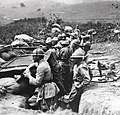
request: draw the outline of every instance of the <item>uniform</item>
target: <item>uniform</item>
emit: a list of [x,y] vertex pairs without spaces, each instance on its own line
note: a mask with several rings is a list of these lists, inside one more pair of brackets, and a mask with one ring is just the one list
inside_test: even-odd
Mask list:
[[[72,77],[71,74],[71,67],[70,69],[71,65],[70,67],[70,61],[71,51],[69,47],[64,47],[60,50],[59,55],[59,61],[60,59],[59,63],[61,68],[60,71],[61,76],[62,74],[63,82],[64,86],[67,92],[69,92],[71,88]],[[67,85],[66,83],[67,81]]]
[[74,112],[78,112],[78,109],[80,98],[86,85],[88,85],[91,79],[89,73],[89,69],[86,63],[84,62],[82,62],[79,66],[75,65],[74,64],[73,72],[74,76],[73,74],[73,81],[74,81],[71,91],[69,95],[70,103],[71,107]]

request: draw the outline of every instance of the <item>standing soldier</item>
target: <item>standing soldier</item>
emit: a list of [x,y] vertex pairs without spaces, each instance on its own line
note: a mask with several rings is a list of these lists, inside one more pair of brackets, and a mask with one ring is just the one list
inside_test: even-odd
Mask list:
[[[59,54],[58,58],[59,57],[60,68],[61,66],[60,74],[62,75],[63,81],[64,86],[67,92],[69,92],[69,91],[71,88],[71,84],[72,80],[70,79],[72,79],[71,75],[71,71],[69,70],[71,70],[70,66],[70,62],[71,50],[69,46],[69,41],[65,40],[66,41],[62,41],[61,43],[63,47],[60,51]],[[67,81],[67,85],[66,83]]]

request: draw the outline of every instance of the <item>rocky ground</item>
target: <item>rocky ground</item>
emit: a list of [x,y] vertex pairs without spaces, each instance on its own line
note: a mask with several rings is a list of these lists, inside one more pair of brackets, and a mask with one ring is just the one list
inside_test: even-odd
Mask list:
[[[120,81],[118,80],[119,81],[111,82],[101,83],[91,82],[90,86],[87,89],[83,94],[81,98],[79,109],[79,114],[86,115],[116,115],[120,114],[120,108],[119,110],[120,103],[119,105],[120,99]],[[8,94],[10,95],[2,96],[1,95],[0,102],[0,115],[38,115],[43,114],[48,115],[46,114],[63,115],[72,115],[77,113],[74,113],[69,110],[62,110],[58,109],[55,113],[42,113],[39,111],[30,110],[22,108],[25,107],[20,103],[19,102],[20,100],[23,104],[24,102],[24,96],[14,95]],[[97,44],[93,44],[90,53],[94,54],[91,57],[111,56],[112,56],[112,60],[119,60],[120,58],[120,43],[101,43]],[[118,70],[120,67],[120,65],[118,64],[116,66]],[[97,52],[99,53],[94,53]],[[102,53],[103,52],[105,53]]]

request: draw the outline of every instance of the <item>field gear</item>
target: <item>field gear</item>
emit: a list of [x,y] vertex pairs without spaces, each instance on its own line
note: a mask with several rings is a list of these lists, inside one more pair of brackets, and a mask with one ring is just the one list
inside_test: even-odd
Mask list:
[[76,49],[78,50],[74,50],[76,51],[72,54],[71,59],[77,59],[81,58],[84,59],[85,55],[84,49],[83,51],[81,48]]
[[59,89],[57,85],[53,82],[49,82],[44,84],[43,83],[42,87],[40,87],[36,88],[36,89],[33,95],[28,101],[30,106],[36,109],[39,109],[43,111],[44,112],[51,109],[49,108],[54,105],[57,101],[56,99],[58,98],[56,97],[60,90]]

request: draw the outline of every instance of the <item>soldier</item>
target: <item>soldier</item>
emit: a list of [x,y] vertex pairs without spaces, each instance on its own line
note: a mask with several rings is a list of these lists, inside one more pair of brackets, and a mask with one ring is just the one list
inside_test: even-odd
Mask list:
[[68,94],[70,95],[64,96],[66,99],[69,99],[70,106],[71,108],[74,112],[78,112],[79,103],[81,95],[82,94],[85,87],[85,86],[89,84],[91,79],[90,80],[89,69],[85,61],[84,60],[85,53],[84,50],[83,50],[80,48],[78,49],[72,54],[71,59],[73,59],[74,66],[73,71],[73,80],[74,82],[70,93]]
[[[32,56],[33,54],[33,59],[34,63],[31,67],[34,66],[36,66],[37,70],[36,68],[36,73],[34,77],[32,75],[29,70],[30,68],[30,65],[26,70],[24,73],[24,76],[28,78],[29,78],[29,83],[32,85],[36,86],[35,92],[34,93],[32,97],[30,98],[29,98],[28,102],[31,108],[36,109],[40,108],[41,110],[42,106],[39,106],[39,102],[42,100],[47,98],[49,101],[46,106],[49,107],[47,106],[53,105],[56,100],[55,98],[57,94],[59,91],[59,89],[56,84],[51,81],[53,81],[53,77],[51,73],[51,69],[47,61],[44,60],[44,52],[43,50],[39,48],[34,50]],[[51,101],[48,99],[53,99],[53,101]],[[47,109],[49,108],[45,108],[43,109]],[[45,94],[45,95],[42,94],[46,93]],[[57,93],[54,93],[55,92]]]
[[77,49],[80,47],[80,41],[77,39],[75,39],[71,41],[70,46],[70,47],[72,51],[72,53]]
[[[62,75],[63,81],[64,86],[67,92],[69,92],[71,88],[71,84],[72,80],[71,82],[72,77],[71,79],[71,73],[70,62],[71,50],[69,46],[69,41],[65,40],[66,41],[62,41],[61,43],[63,47],[60,51],[59,54],[58,58],[59,57],[60,68],[61,66],[60,74]],[[67,85],[66,83],[67,81]]]
[[65,94],[66,92],[62,82],[62,78],[60,74],[60,65],[57,60],[59,54],[57,48],[56,48],[52,46],[53,44],[51,43],[53,43],[55,39],[50,39],[48,40],[47,38],[46,43],[48,47],[49,48],[45,54],[46,54],[45,57],[46,60],[48,61],[51,68],[52,73],[53,75],[53,79],[56,84],[57,84],[60,89],[60,94],[59,92],[60,95],[58,96],[61,96]]

